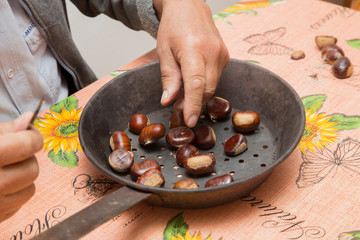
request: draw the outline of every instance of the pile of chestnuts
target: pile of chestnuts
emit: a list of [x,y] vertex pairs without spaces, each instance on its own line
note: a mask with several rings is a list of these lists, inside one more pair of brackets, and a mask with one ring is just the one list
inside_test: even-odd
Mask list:
[[[216,164],[216,159],[212,153],[199,153],[199,150],[208,150],[214,147],[216,142],[216,135],[213,129],[210,125],[200,125],[193,129],[188,128],[185,123],[182,111],[174,111],[170,116],[168,132],[162,123],[151,123],[146,115],[139,113],[132,115],[129,120],[128,129],[133,133],[139,135],[138,140],[141,147],[145,148],[155,143],[163,137],[165,137],[169,148],[175,151],[175,157],[177,164],[185,169],[187,173],[195,178],[204,175],[210,174],[213,170]],[[165,179],[161,171],[160,165],[156,160],[150,159],[145,159],[140,162],[134,163],[133,153],[131,151],[131,141],[124,131],[115,131],[110,138],[110,146],[113,151],[109,156],[109,164],[113,170],[123,173],[130,172],[131,179],[146,186],[161,187],[165,185]],[[258,114],[252,111],[237,111],[232,116],[232,123],[234,128],[239,132],[228,138],[224,143],[224,153],[230,157],[239,155],[247,149],[247,139],[242,133],[246,133],[251,132],[257,129],[260,123],[260,118]],[[225,99],[215,96],[206,103],[206,111],[212,121],[217,122],[226,119],[230,116],[232,109],[230,102]],[[210,187],[233,182],[234,180],[230,174],[224,174],[224,175],[213,178],[206,182],[205,187]],[[176,182],[173,186],[174,189],[194,189],[199,187],[195,180],[191,178],[187,178]]]
[[315,39],[316,44],[321,51],[321,56],[325,63],[332,65],[331,69],[333,74],[336,78],[343,79],[347,78],[351,76],[353,72],[353,66],[349,59],[350,58],[345,57],[344,51],[337,45],[337,38],[330,36],[316,36]]

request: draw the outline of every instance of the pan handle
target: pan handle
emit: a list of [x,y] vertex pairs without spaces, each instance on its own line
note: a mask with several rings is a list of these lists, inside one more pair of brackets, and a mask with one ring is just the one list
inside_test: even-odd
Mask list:
[[64,220],[48,230],[33,238],[33,240],[63,240],[78,239],[93,230],[97,227],[118,215],[122,212],[128,209],[151,196],[151,193],[140,192],[125,186],[119,189],[118,189],[77,213]]

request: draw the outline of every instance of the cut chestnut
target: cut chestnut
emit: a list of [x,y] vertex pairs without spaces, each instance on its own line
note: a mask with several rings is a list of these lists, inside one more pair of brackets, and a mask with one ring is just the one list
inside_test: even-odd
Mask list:
[[118,149],[122,148],[126,150],[131,150],[131,143],[129,138],[125,132],[120,131],[116,131],[111,135],[110,140],[110,146],[112,150]]
[[215,145],[216,141],[216,136],[214,130],[208,125],[201,125],[194,130],[195,137],[193,142],[196,147],[200,149],[206,150],[211,148]]
[[188,178],[180,180],[174,184],[173,189],[195,189],[199,188],[199,187],[195,180],[194,180],[190,178]]
[[164,176],[162,174],[160,170],[153,168],[148,170],[138,178],[136,182],[143,185],[147,186],[156,187],[160,187],[164,186],[165,182]]
[[130,176],[132,179],[132,180],[136,181],[138,178],[140,176],[145,172],[150,169],[154,168],[160,170],[160,165],[156,160],[150,159],[146,159],[140,162],[134,163],[130,170]]
[[190,143],[192,142],[194,138],[194,134],[192,130],[189,128],[184,126],[180,126],[180,127],[173,128],[168,131],[166,135],[166,140],[169,145],[175,148],[178,148],[184,145],[185,144]]
[[230,103],[227,100],[220,97],[217,97],[215,96],[208,101],[206,105],[206,110],[209,115],[211,119],[211,120],[215,121],[223,119],[229,116],[231,112],[232,108]]
[[318,49],[322,49],[325,46],[329,44],[336,44],[337,40],[338,39],[332,36],[327,36],[321,35],[323,36],[316,36],[315,39],[316,45],[320,48]]
[[241,134],[236,134],[226,140],[224,146],[224,150],[226,155],[231,156],[236,156],[243,152],[247,149],[247,141],[245,137]]
[[334,62],[334,63],[332,67],[332,71],[335,77],[341,79],[347,78],[351,76],[353,72],[353,66],[350,61],[347,57],[343,57],[338,59]]
[[176,151],[176,160],[179,166],[183,166],[183,163],[185,159],[193,155],[198,154],[198,149],[194,146],[190,144],[185,144]]
[[232,122],[234,126],[238,131],[243,132],[251,132],[257,129],[260,123],[260,117],[256,112],[250,111],[237,111],[239,112],[235,112],[232,117]]
[[184,121],[183,111],[181,110],[176,110],[171,114],[170,118],[169,125],[170,128],[174,128],[182,126],[186,126],[185,119]]
[[295,60],[299,60],[305,58],[305,54],[304,51],[300,50],[296,51],[294,51],[291,55],[291,59]]
[[234,180],[231,175],[227,174],[223,174],[225,175],[218,176],[209,180],[205,183],[205,187],[212,187],[220,185],[228,184],[232,182],[234,182]]
[[164,125],[160,123],[156,123],[145,126],[142,130],[141,130],[139,138],[139,143],[143,146],[151,145],[152,144],[156,142],[160,139],[165,136],[165,132],[166,132]]
[[215,166],[216,162],[215,157],[211,154],[199,154],[188,157],[184,161],[184,166],[187,172],[195,176],[197,176],[211,173],[213,170]]
[[130,117],[129,124],[128,126],[130,131],[136,134],[140,134],[141,130],[146,126],[150,124],[150,122],[147,116],[143,114],[139,113],[138,113],[136,114],[135,114]]
[[127,172],[132,166],[134,162],[134,160],[133,153],[127,150],[123,149],[120,148],[113,151],[109,156],[109,164],[113,170],[120,172]]

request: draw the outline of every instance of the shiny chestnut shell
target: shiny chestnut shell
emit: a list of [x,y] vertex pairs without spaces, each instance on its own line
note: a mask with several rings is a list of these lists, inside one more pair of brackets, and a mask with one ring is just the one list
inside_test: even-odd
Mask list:
[[224,148],[225,154],[229,156],[236,156],[243,152],[247,149],[247,140],[244,135],[240,134],[236,134],[232,136],[225,141]]
[[181,110],[176,110],[171,114],[169,122],[169,126],[170,128],[174,128],[182,126],[186,126],[185,119],[184,121],[183,111]]
[[185,159],[193,155],[199,154],[198,153],[198,149],[194,146],[190,144],[185,144],[176,151],[176,160],[179,166],[183,166],[183,163]]
[[110,146],[112,150],[118,149],[122,148],[126,150],[131,150],[131,142],[128,136],[125,132],[120,131],[116,131],[111,135],[110,140]]
[[260,117],[256,112],[250,111],[238,111],[233,114],[232,119],[233,126],[239,131],[242,132],[251,132],[257,129],[260,123]]
[[215,96],[208,101],[206,105],[206,111],[212,120],[215,121],[219,120],[224,119],[230,115],[232,108],[232,107],[229,101],[223,98]]
[[130,118],[128,126],[130,131],[136,134],[140,134],[141,130],[146,126],[150,124],[150,122],[147,116],[143,114],[139,113],[135,113],[137,114],[133,114]]
[[109,159],[108,159],[110,167],[113,169],[118,172],[127,172],[132,166],[134,162],[134,160],[133,153],[127,150],[123,149],[120,148],[115,150],[109,155]]
[[140,145],[145,146],[150,145],[156,142],[160,139],[165,136],[166,130],[163,124],[159,123],[154,123],[144,127],[141,131],[138,139],[140,144]]
[[193,132],[190,128],[184,126],[180,126],[180,127],[173,128],[168,131],[166,135],[166,140],[167,142],[171,147],[178,148],[184,145],[184,144],[191,143],[193,140],[195,136]]
[[232,182],[234,182],[234,180],[232,176],[228,174],[223,174],[225,175],[218,176],[213,178],[209,180],[205,183],[205,187],[212,187],[221,185],[228,184]]
[[215,157],[211,154],[196,154],[185,159],[184,162],[184,167],[188,173],[189,173],[195,176],[198,176],[211,173],[213,170],[215,166],[216,162]]
[[332,70],[333,74],[336,78],[343,79],[347,78],[351,76],[353,72],[353,66],[350,61],[349,58],[345,57],[343,57],[338,59],[333,63]]
[[299,60],[305,58],[305,54],[304,51],[300,50],[296,50],[298,51],[294,51],[291,55],[291,59],[295,60]]
[[188,178],[180,180],[173,185],[173,189],[195,189],[199,188],[199,187],[195,180],[190,178]]
[[200,149],[205,150],[212,148],[215,145],[216,141],[216,136],[214,131],[211,126],[207,125],[201,125],[194,130],[195,137],[193,143],[196,147]]
[[136,182],[143,185],[147,186],[156,187],[160,187],[164,186],[165,182],[165,178],[164,177],[159,169],[152,168],[143,173],[137,180]]
[[321,55],[323,59],[324,58],[326,54],[330,51],[334,51],[339,53],[343,56],[345,56],[344,52],[338,45],[334,44],[329,44],[325,46],[324,46],[321,51]]
[[134,163],[130,170],[130,176],[132,180],[136,181],[138,178],[140,176],[145,172],[150,169],[154,168],[160,170],[160,165],[156,160],[150,159],[146,159],[140,162]]
[[330,44],[336,44],[337,42],[337,38],[333,37],[334,36],[320,35],[320,36],[316,36],[315,38],[315,42],[317,46],[318,46],[320,50],[321,49],[327,45]]

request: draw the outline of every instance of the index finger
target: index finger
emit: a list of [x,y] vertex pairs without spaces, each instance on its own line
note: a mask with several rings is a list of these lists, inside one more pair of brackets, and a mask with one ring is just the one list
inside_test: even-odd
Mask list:
[[206,85],[206,70],[204,58],[198,54],[192,54],[181,58],[180,62],[181,68],[181,72],[183,77],[184,85],[184,103],[183,107],[184,115],[184,119],[188,127],[194,127],[196,124],[201,112],[203,103],[203,99]]

